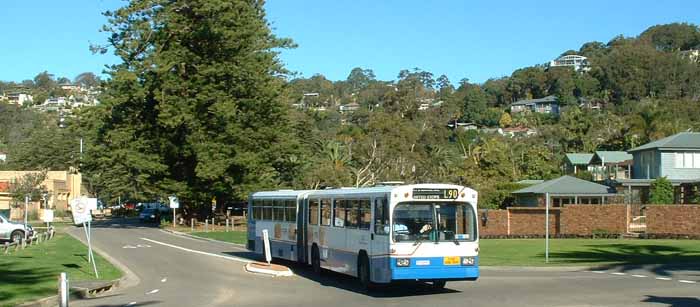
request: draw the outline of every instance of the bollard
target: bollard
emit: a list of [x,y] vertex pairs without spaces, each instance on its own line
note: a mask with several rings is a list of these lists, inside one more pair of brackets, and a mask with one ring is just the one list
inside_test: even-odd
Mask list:
[[66,273],[62,272],[59,277],[59,284],[58,288],[59,294],[58,292],[59,300],[59,307],[68,307],[69,295],[69,282]]
[[235,224],[236,220],[235,216],[233,217],[232,218],[232,231],[235,231]]
[[26,240],[24,239],[20,239],[21,245],[21,249],[25,249],[26,247]]
[[226,218],[226,224],[225,231],[228,232],[229,230],[229,220],[230,219]]
[[193,218],[191,218],[191,232],[194,232],[194,227],[195,219]]
[[208,232],[208,219],[205,218],[205,232]]
[[19,250],[17,249],[19,249],[21,244],[19,243],[21,242],[13,242],[13,243],[15,246],[15,252]]
[[5,242],[4,247],[4,254],[8,254],[9,248],[9,242]]

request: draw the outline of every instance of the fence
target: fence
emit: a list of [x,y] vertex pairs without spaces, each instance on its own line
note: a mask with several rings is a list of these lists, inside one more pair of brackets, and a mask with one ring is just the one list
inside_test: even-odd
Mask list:
[[37,245],[47,241],[53,238],[55,233],[54,229],[48,229],[47,232],[39,233],[33,236],[26,239],[20,239],[19,241],[11,242],[6,242],[2,245],[3,255],[6,255],[12,251],[16,251],[20,249],[24,249],[28,247],[33,245]]

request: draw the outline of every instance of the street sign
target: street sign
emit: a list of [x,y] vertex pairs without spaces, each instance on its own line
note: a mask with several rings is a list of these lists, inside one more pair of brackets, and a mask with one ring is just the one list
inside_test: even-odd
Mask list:
[[89,210],[97,210],[97,198],[85,198],[87,203],[87,206]]
[[88,207],[88,203],[87,198],[82,197],[80,198],[76,198],[71,200],[70,204],[73,217],[74,224],[79,225],[87,222],[91,222],[92,216]]
[[49,209],[44,209],[44,212],[42,220],[46,223],[50,223],[53,222],[54,217],[54,213],[53,210]]
[[175,196],[169,196],[169,202],[170,208],[174,209],[179,208],[179,201],[177,197]]

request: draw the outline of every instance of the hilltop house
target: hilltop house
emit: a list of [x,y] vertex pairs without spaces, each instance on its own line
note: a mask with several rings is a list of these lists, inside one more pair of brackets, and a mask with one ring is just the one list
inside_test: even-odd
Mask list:
[[591,161],[593,157],[593,154],[587,153],[566,153],[564,161],[564,166],[563,166],[565,174],[576,174],[580,171],[588,171],[592,173],[593,167],[591,164]]
[[675,202],[680,204],[697,202],[698,190],[700,186],[700,133],[688,132],[683,132],[628,150],[632,154],[634,163],[631,172],[631,179],[617,179],[612,181],[612,185],[617,185],[619,190],[624,190],[629,203],[648,203],[650,184],[659,177],[665,177],[670,180],[675,189]]
[[557,96],[551,95],[546,97],[537,99],[527,99],[514,102],[511,106],[511,113],[526,112],[531,112],[548,114],[559,115],[559,102]]

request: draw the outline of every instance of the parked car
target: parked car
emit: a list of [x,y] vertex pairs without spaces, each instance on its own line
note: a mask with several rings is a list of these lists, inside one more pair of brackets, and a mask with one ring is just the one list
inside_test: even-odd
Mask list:
[[142,210],[139,215],[139,219],[143,222],[160,222],[160,216],[161,214],[159,210],[151,208],[147,208],[147,209]]
[[16,242],[24,238],[26,232],[26,236],[29,237],[33,236],[34,232],[33,228],[31,226],[13,222],[7,220],[4,216],[0,215],[0,240],[8,240],[12,242]]

